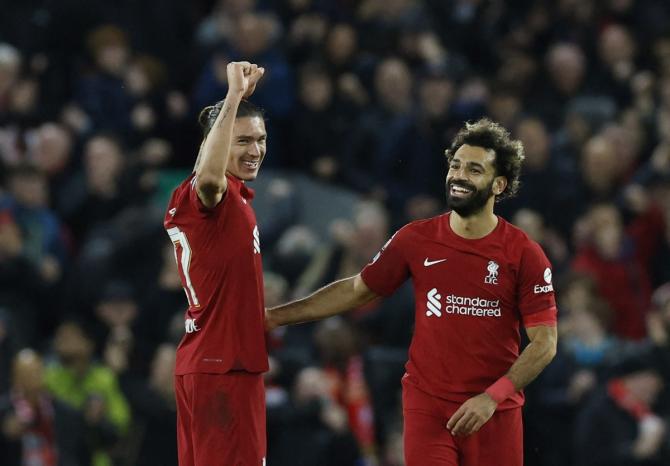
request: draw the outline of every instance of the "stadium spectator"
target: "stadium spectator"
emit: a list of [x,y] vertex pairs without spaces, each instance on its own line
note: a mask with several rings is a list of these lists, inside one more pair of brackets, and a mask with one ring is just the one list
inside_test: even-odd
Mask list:
[[29,464],[61,466],[88,466],[92,464],[93,445],[88,442],[98,434],[96,425],[87,422],[82,414],[58,399],[54,399],[46,390],[44,362],[34,350],[24,349],[14,357],[10,391],[0,397],[0,451],[5,465],[10,466],[24,466]]
[[109,466],[113,464],[111,453],[112,449],[127,431],[131,420],[130,408],[118,384],[118,380],[112,370],[94,361],[95,343],[84,326],[74,321],[65,321],[57,327],[53,344],[56,358],[53,363],[47,365],[44,376],[46,386],[54,397],[75,409],[85,418],[88,425],[97,432],[92,441],[92,447],[94,451],[93,466]]
[[599,291],[614,311],[613,332],[620,337],[635,340],[643,339],[646,335],[645,314],[649,307],[652,288],[649,272],[649,261],[659,247],[664,226],[660,212],[652,205],[625,230],[620,212],[614,204],[596,204],[582,219],[577,228],[577,234],[582,236],[583,242],[573,260],[572,265],[573,270],[591,275],[596,281]]
[[657,404],[664,385],[663,375],[659,372],[651,355],[642,353],[622,362],[618,369],[619,375],[611,379],[590,401],[579,415],[574,433],[575,451],[575,465],[580,466],[608,466],[617,464],[655,466],[666,464],[668,460],[667,441],[667,422],[662,419],[657,410]]

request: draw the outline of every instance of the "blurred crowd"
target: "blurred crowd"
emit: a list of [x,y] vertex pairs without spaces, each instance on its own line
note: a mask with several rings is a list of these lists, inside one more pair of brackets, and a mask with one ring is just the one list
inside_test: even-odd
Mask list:
[[[497,205],[497,211],[539,242],[553,263],[559,310],[560,349],[555,360],[526,392],[526,464],[541,466],[670,465],[670,63],[670,4],[664,0],[175,0],[59,0],[11,0],[0,16],[0,457],[6,466],[167,466],[176,464],[175,413],[172,371],[186,304],[171,244],[161,225],[167,194],[191,171],[201,138],[196,124],[198,111],[226,96],[226,63],[245,58],[267,69],[252,100],[266,110],[269,152],[260,176],[270,206],[260,218],[267,306],[305,295],[332,280],[357,273],[401,224],[444,212],[445,148],[464,121],[487,116],[502,123],[525,144],[526,160],[520,196]],[[267,378],[269,466],[403,466],[400,380],[413,326],[413,293],[408,285],[392,297],[327,321],[279,329],[268,335],[272,366]],[[292,180],[301,174],[332,192],[354,193],[348,216],[328,217],[328,195],[305,200]],[[320,232],[305,220],[319,214],[329,225]]]

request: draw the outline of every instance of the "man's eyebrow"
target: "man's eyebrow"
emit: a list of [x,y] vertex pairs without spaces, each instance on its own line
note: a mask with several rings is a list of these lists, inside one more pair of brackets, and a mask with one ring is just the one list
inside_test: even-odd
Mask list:
[[[472,167],[476,167],[481,169],[484,170],[486,169],[484,165],[478,162],[470,161],[466,162],[466,166]],[[461,159],[456,158],[451,159],[451,163],[455,162],[462,163],[463,163]]]

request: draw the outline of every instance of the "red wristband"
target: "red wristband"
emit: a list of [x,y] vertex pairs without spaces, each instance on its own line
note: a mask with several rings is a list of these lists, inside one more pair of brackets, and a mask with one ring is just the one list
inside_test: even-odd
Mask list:
[[507,376],[503,376],[494,383],[487,388],[485,392],[498,404],[502,402],[508,398],[512,395],[518,391],[511,380]]

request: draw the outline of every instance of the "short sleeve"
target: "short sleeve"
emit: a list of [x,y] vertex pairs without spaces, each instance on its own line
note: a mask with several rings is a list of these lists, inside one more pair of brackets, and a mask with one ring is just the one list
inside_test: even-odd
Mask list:
[[196,187],[196,178],[194,174],[191,179],[188,181],[188,185],[184,188],[188,190],[188,200],[190,208],[206,217],[210,215],[214,212],[221,208],[227,198],[228,190],[224,194],[221,201],[215,206],[211,208],[206,207],[201,200],[198,195]]
[[524,327],[531,327],[541,325],[555,325],[557,311],[552,280],[552,269],[549,261],[539,245],[534,242],[529,242],[522,254],[519,271],[518,291],[519,303],[519,308]]
[[375,293],[382,296],[389,296],[407,280],[409,276],[409,267],[404,255],[402,245],[405,239],[406,230],[402,229],[392,236],[372,260],[361,272],[361,276],[366,285]]

